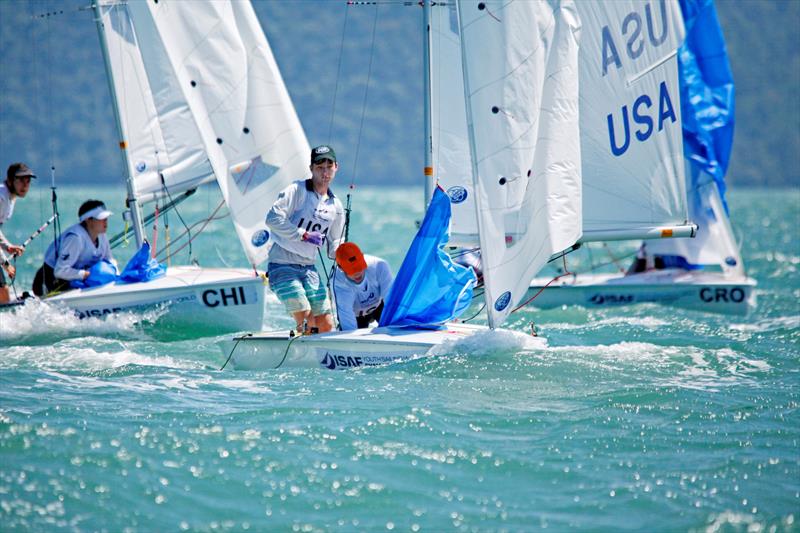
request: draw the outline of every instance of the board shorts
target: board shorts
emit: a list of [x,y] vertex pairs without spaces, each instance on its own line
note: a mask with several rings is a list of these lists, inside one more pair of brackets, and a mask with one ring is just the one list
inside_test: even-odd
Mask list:
[[331,307],[326,288],[321,281],[319,274],[314,265],[305,265],[268,263],[268,275],[270,287],[284,305],[289,313],[305,312],[311,311],[312,317],[331,313]]

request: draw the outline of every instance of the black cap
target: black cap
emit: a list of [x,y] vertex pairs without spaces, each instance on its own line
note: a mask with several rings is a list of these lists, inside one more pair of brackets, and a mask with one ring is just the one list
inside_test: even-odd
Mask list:
[[7,173],[7,179],[10,180],[16,177],[25,177],[38,178],[33,172],[26,164],[21,162],[11,164],[8,168]]
[[335,163],[337,161],[335,152],[331,146],[325,145],[320,146],[316,147],[311,150],[311,164],[317,163],[323,160],[330,160]]

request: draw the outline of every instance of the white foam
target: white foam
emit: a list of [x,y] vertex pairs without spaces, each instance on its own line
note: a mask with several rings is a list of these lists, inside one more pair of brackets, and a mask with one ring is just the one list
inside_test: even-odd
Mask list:
[[593,320],[588,323],[575,324],[565,323],[557,323],[547,324],[547,329],[560,330],[565,330],[586,329],[588,326],[594,329],[607,326],[614,326],[623,325],[627,327],[640,327],[650,329],[656,329],[671,325],[671,322],[651,316],[644,316],[640,317],[632,316],[618,316],[597,320]]
[[541,350],[547,347],[546,339],[515,331],[503,329],[497,329],[493,330],[487,329],[475,333],[467,337],[455,339],[448,339],[440,345],[434,346],[427,355],[440,355],[458,353],[464,353],[472,355],[487,355],[499,352],[519,352]]
[[62,371],[70,370],[91,371],[114,369],[133,365],[188,369],[205,368],[205,365],[197,361],[178,359],[169,356],[145,354],[139,353],[115,341],[93,338],[86,339],[73,339],[57,343],[47,350],[42,350],[42,346],[13,346],[5,350],[0,367],[23,367]]
[[122,312],[101,317],[88,317],[80,320],[73,310],[31,298],[23,305],[0,312],[0,341],[18,341],[42,335],[55,335],[60,338],[76,336],[142,333],[138,327],[141,322],[154,322],[164,313],[166,309],[156,309],[141,313]]
[[610,372],[628,372],[651,376],[654,384],[693,389],[713,389],[753,382],[757,376],[770,371],[772,367],[766,361],[751,357],[747,357],[728,348],[711,349],[688,346],[663,346],[642,342],[623,342],[609,345],[581,346],[567,346],[547,349],[543,354],[543,360],[549,359],[581,365]]

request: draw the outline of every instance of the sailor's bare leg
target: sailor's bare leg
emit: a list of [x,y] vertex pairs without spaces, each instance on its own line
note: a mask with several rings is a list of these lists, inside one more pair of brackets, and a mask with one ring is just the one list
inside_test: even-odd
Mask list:
[[293,316],[296,322],[296,331],[300,334],[304,334],[308,332],[303,330],[305,325],[311,326],[312,319],[310,310],[302,311],[294,312]]
[[313,317],[311,322],[313,327],[318,328],[319,333],[330,332],[333,328],[333,321],[332,316],[329,312],[325,314],[319,315]]

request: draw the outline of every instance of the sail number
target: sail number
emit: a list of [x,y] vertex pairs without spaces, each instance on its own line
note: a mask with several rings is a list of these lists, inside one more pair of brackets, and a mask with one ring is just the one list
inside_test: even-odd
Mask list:
[[203,292],[201,297],[204,304],[208,307],[229,306],[246,305],[250,302],[247,301],[245,290],[243,286],[215,289],[208,289]]
[[[640,94],[630,105],[622,105],[618,119],[613,113],[607,115],[607,124],[610,150],[614,156],[619,157],[626,153],[630,146],[633,138],[641,142],[647,141],[655,131],[662,132],[667,121],[674,123],[677,119],[676,110],[665,81],[660,82],[657,95]],[[657,48],[666,42],[669,32],[667,8],[665,0],[658,0],[659,17],[654,16],[653,9],[650,2],[642,4],[643,14],[636,9],[625,15],[620,26],[619,46],[607,24],[602,30],[602,76],[606,76],[610,68],[622,69],[623,52],[631,62],[640,57],[648,45],[653,48]]]

